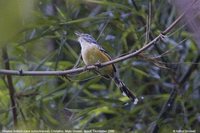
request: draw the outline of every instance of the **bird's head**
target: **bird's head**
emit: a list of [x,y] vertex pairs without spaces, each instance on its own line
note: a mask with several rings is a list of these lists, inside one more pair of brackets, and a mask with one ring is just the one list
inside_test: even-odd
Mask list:
[[84,42],[97,44],[96,40],[90,35],[88,34],[77,32],[74,33],[78,36],[78,39],[79,43],[82,43],[80,44],[84,43]]

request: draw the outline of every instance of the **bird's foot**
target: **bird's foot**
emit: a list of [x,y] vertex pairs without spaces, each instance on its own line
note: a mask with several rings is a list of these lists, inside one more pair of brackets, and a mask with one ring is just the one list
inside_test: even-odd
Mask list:
[[98,61],[98,62],[93,65],[97,67],[100,68],[102,65],[100,61]]
[[83,69],[84,69],[84,71],[88,70],[88,66],[90,65],[85,65]]

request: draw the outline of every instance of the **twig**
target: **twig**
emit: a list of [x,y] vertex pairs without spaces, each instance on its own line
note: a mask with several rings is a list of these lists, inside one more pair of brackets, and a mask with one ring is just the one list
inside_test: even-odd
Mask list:
[[173,106],[175,100],[177,96],[177,90],[182,88],[182,87],[187,80],[191,75],[193,71],[197,69],[198,63],[200,60],[200,51],[197,57],[193,62],[189,68],[183,76],[184,77],[181,77],[177,84],[179,85],[172,89],[172,90],[170,94],[169,98],[165,104],[163,106],[161,112],[160,112],[157,120],[155,125],[154,126],[151,130],[152,133],[157,133],[159,129],[158,123],[161,119],[165,119],[166,118],[169,111]]
[[78,58],[74,66],[73,65],[73,70],[75,67],[76,69],[79,64],[81,59],[81,54],[79,54]]
[[[34,71],[12,70],[4,70],[0,69],[0,74],[9,75],[27,76],[48,76],[62,75],[78,73],[88,70],[91,70],[96,69],[97,66],[96,65],[92,65],[90,66],[84,67],[73,69],[62,71]],[[102,63],[99,65],[98,63],[98,66],[104,67],[108,65],[116,63],[122,61],[126,60],[135,56],[141,53],[147,49],[151,46],[155,44],[155,42],[164,37],[164,35],[165,35],[172,30],[173,27],[182,19],[185,14],[185,12],[177,18],[168,28],[158,35],[158,36],[138,50],[127,55],[119,57],[110,61]]]
[[179,83],[179,84],[183,85],[187,80],[190,75],[191,75],[194,70],[196,70],[198,65],[200,61],[200,51],[197,57],[193,62],[191,66],[189,68],[187,72],[180,78]]
[[[167,101],[163,106],[161,112],[160,112],[155,124],[152,128],[151,130],[150,128],[151,132],[152,133],[157,133],[159,130],[159,126],[158,124],[161,120],[166,118],[169,111],[170,111],[174,104],[174,102],[177,96],[177,90],[182,88],[182,87],[187,80],[190,76],[195,69],[196,71],[197,65],[198,67],[198,63],[200,60],[200,52],[199,52],[197,57],[193,62],[189,68],[183,76],[179,79],[178,80],[176,84],[178,85],[173,88]],[[197,1],[194,1],[189,8],[186,9],[172,24],[163,32],[161,33],[165,34],[169,32],[184,16],[191,8],[195,3]]]
[[[79,73],[87,70],[91,70],[96,69],[97,65],[93,64],[95,65],[88,66],[86,67],[82,67],[74,69],[73,69],[62,71],[32,71],[16,70],[6,70],[0,69],[0,74],[9,75],[27,76],[53,76],[57,75],[57,76],[69,74]],[[161,34],[156,37],[156,38],[140,49],[134,52],[127,55],[123,56],[120,57],[107,62],[101,63],[99,64],[98,62],[98,66],[102,67],[122,61],[126,60],[141,53],[142,52],[147,49],[155,43],[153,42],[155,42],[161,38],[162,34]]]
[[[8,86],[9,93],[11,102],[12,114],[13,114],[14,126],[17,126],[17,112],[15,98],[15,91],[12,79],[12,76],[11,75],[7,75],[6,78],[7,78]],[[3,52],[2,56],[5,66],[5,67],[8,71],[10,68],[9,59],[6,46],[2,49],[2,54]]]

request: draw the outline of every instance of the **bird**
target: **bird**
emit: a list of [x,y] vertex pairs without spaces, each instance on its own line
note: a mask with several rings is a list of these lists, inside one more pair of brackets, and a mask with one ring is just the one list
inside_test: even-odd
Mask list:
[[[81,48],[81,54],[83,61],[84,62],[86,66],[92,65],[109,61],[111,60],[111,58],[107,52],[100,46],[94,38],[94,37],[88,34],[79,32],[75,32],[76,36],[77,34],[77,39],[80,44]],[[99,74],[105,78],[113,80],[117,87],[119,88],[123,95],[127,96],[134,104],[136,104],[138,103],[138,99],[135,95],[135,94],[130,91],[128,87],[124,84],[117,74],[117,70],[114,64],[111,64],[104,67],[97,69],[99,70],[94,70],[95,72]]]

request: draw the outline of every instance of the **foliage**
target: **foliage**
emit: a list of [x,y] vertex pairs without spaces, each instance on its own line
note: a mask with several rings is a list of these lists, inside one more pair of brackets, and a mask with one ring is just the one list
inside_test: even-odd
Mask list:
[[[130,132],[130,131],[141,132],[147,131],[152,128],[160,113],[162,106],[167,100],[171,90],[178,86],[176,81],[182,77],[191,65],[194,58],[198,56],[197,46],[190,34],[181,23],[176,27],[164,39],[138,56],[116,64],[118,70],[121,78],[130,89],[139,97],[140,101],[139,105],[133,105],[128,98],[123,96],[120,91],[113,82],[100,77],[92,72],[87,71],[80,74],[68,75],[69,80],[56,76],[30,76],[26,77],[16,76],[12,76],[15,92],[18,125],[14,128],[23,129],[113,129],[117,131]],[[175,19],[177,15],[174,7],[164,0],[156,1],[151,1],[151,8],[148,1],[136,1],[137,7],[134,6],[133,1],[129,0],[104,0],[100,1],[94,0],[39,0],[34,3],[34,8],[31,12],[31,21],[27,20],[20,28],[14,27],[7,25],[4,30],[6,39],[11,39],[5,43],[7,45],[10,65],[12,70],[33,70],[38,71],[63,70],[73,68],[79,58],[80,46],[76,40],[75,31],[79,31],[93,35],[109,54],[114,58],[118,57],[140,48],[154,37],[167,28]],[[173,107],[166,118],[159,122],[160,131],[165,132],[171,132],[176,129],[198,129],[199,117],[199,85],[200,74],[197,68],[184,84],[179,88],[177,97]],[[0,129],[10,129],[14,127],[7,80],[5,75],[0,75]],[[4,62],[1,58],[0,68],[4,69]],[[14,33],[16,34],[14,39],[7,38]],[[14,13],[12,17],[19,23]],[[0,22],[0,29],[5,25]],[[0,36],[0,42],[5,41]],[[8,10],[2,10],[10,14]],[[81,60],[80,66],[84,65]],[[10,34],[12,28],[14,32]],[[149,23],[145,24],[149,19]],[[1,30],[0,35],[3,34]]]

